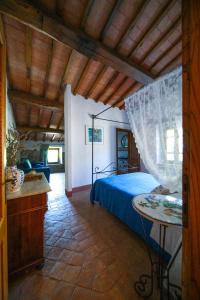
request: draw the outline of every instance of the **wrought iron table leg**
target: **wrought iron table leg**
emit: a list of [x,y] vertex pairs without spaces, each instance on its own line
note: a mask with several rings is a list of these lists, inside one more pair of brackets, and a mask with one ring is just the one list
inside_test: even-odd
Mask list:
[[180,300],[181,298],[181,288],[177,285],[170,283],[169,274],[171,268],[180,250],[182,246],[182,242],[181,241],[172,259],[167,267],[166,272],[167,270],[167,278],[168,282],[166,283],[168,283],[167,288],[168,299],[170,299],[170,287],[174,289],[175,290],[174,295],[175,293],[176,300]]
[[[155,264],[152,259],[150,250],[149,249],[147,245],[147,250],[151,265],[151,271],[150,275],[148,274],[142,274],[139,278],[139,279],[135,284],[134,286],[137,293],[137,294],[141,296],[145,299],[149,298],[153,294],[154,280],[154,266]],[[140,218],[142,226],[145,239],[146,241],[147,239],[147,237],[143,221],[143,219],[140,215]],[[150,288],[147,288],[148,287]]]
[[[166,269],[163,262],[165,247],[166,230],[167,226],[165,225],[160,224],[159,233],[159,253],[158,260],[157,262],[153,262],[150,249],[149,248],[147,244],[147,250],[151,265],[151,271],[150,275],[148,274],[142,274],[139,278],[139,279],[135,284],[135,289],[137,293],[145,299],[146,299],[153,295],[154,287],[154,273],[156,273],[157,278],[157,282],[160,289],[160,300],[164,300],[164,291],[163,287],[164,279],[168,279],[164,275],[164,273]],[[147,237],[142,216],[140,216],[142,226],[145,239],[147,242]],[[146,288],[149,287],[149,289]]]

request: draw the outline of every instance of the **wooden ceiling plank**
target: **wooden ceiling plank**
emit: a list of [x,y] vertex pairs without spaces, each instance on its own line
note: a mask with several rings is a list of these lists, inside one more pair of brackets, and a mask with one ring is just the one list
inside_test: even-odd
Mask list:
[[122,95],[120,100],[118,100],[111,105],[113,105],[119,107],[119,108],[124,105],[124,99],[131,94],[132,94],[140,89],[143,86],[139,83],[137,82],[135,83]]
[[60,139],[59,137],[58,142],[61,142],[63,139],[63,134],[60,134]]
[[60,119],[60,120],[57,126],[57,129],[60,129],[60,127],[63,121],[64,117],[64,114]]
[[123,82],[119,84],[111,95],[107,97],[107,99],[103,102],[106,106],[106,104],[110,104],[111,101],[113,97],[120,88],[122,85],[123,87],[123,85],[127,80],[129,78],[125,77],[123,81],[121,81]]
[[53,117],[54,114],[52,110],[49,120],[47,127],[48,128],[50,128]]
[[146,8],[149,4],[151,0],[146,0],[138,10],[138,11],[136,15],[131,22],[128,27],[122,38],[116,46],[116,49],[118,49],[122,46],[123,42],[127,39],[130,33],[135,26],[136,24],[143,14]]
[[33,95],[29,93],[24,92],[15,90],[9,90],[8,93],[8,95],[10,102],[17,103],[22,103],[30,106],[35,106],[40,108],[45,109],[56,111],[64,111],[64,105],[60,103],[57,101],[52,101],[45,98]]
[[113,9],[112,9],[110,14],[106,23],[102,29],[100,39],[103,40],[107,31],[110,27],[111,26],[113,21],[115,17],[118,12],[119,8],[123,2],[123,0],[117,0]]
[[73,93],[75,96],[78,92],[81,85],[85,79],[86,73],[87,75],[88,69],[89,69],[92,62],[93,61],[89,59],[85,66],[79,79],[73,91]]
[[55,138],[55,136],[57,135],[53,134],[51,140],[51,142],[53,142]]
[[83,31],[72,28],[65,25],[56,16],[52,17],[45,13],[45,14],[39,9],[31,4],[26,0],[23,1],[23,3],[16,0],[1,0],[0,5],[0,11],[15,18],[28,26],[40,31],[56,40],[61,42],[83,54],[90,58],[93,58],[107,65],[112,67],[118,71],[123,73],[127,76],[136,80],[144,84],[147,84],[153,81],[154,77],[151,73],[145,70],[138,65],[134,63],[129,59],[125,58],[120,55],[115,51],[107,47],[100,42],[92,38]]
[[17,125],[17,130],[20,131],[25,131],[39,133],[52,133],[56,134],[56,133],[60,134],[64,134],[64,130],[56,129],[46,128],[36,127],[20,126]]
[[103,89],[103,92],[102,90],[98,96],[95,101],[98,102],[96,101],[100,101],[100,99],[103,95],[107,89],[108,87],[109,89],[109,87],[118,76],[119,74],[119,72],[115,72],[111,79],[110,79],[106,85]]
[[157,75],[158,76],[162,75],[165,70],[171,65],[179,59],[182,55],[182,49],[181,52],[180,52],[169,62],[161,69]]
[[91,96],[93,92],[96,88],[99,83],[99,82],[104,76],[106,72],[108,67],[107,66],[103,66],[96,79],[92,86],[88,92],[85,97],[86,99],[91,97]]
[[48,80],[50,72],[52,60],[54,51],[54,40],[51,40],[51,48],[49,53],[48,54],[48,60],[47,65],[45,78],[44,83],[44,95],[45,97],[46,89],[46,88],[48,84]]
[[149,68],[150,69],[151,69],[161,60],[167,55],[167,53],[171,51],[182,39],[182,35],[180,36],[172,43],[170,47],[166,49],[163,53],[162,52],[160,56],[159,54],[159,56],[153,63]]
[[125,103],[123,102],[122,104],[118,106],[119,109],[122,110],[120,109],[125,109]]
[[27,77],[27,84],[26,88],[27,92],[30,92],[31,86],[31,74],[32,58],[32,29],[30,27],[26,27],[26,48],[25,52],[26,58]]
[[32,106],[28,107],[28,114],[27,121],[28,119],[27,125],[30,126],[31,119],[32,107],[30,107]]
[[158,49],[162,44],[162,43],[170,37],[174,31],[176,26],[181,23],[181,16],[178,16],[177,20],[172,24],[163,36],[160,36],[162,37],[151,46],[153,47],[150,47],[146,53],[141,57],[138,63],[140,64],[140,63],[146,59],[151,52],[156,51],[156,49]]
[[73,60],[74,50],[72,50],[70,55],[69,58],[69,59],[66,65],[65,71],[63,77],[63,84],[65,85],[67,82],[68,74],[70,70]]
[[144,41],[152,32],[157,27],[164,17],[174,5],[177,1],[178,0],[169,0],[162,9],[159,15],[160,16],[157,16],[151,24],[149,28],[147,30],[142,36],[138,42],[131,51],[131,54],[130,52],[129,57],[131,57],[136,49],[142,44],[143,44]]
[[79,26],[83,29],[84,29],[86,21],[89,15],[93,5],[95,1],[96,0],[88,0],[88,2],[85,9],[84,14],[82,18],[81,25]]
[[70,55],[69,53],[68,59],[66,63],[65,69],[62,76],[60,90],[58,97],[58,99],[61,94],[62,93],[64,92],[65,86],[65,80],[68,69],[69,62],[72,54],[73,49],[72,51],[71,49]]

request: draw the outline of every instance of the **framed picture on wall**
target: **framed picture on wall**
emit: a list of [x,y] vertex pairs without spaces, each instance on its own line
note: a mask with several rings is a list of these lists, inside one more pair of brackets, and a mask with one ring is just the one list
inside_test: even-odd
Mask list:
[[[104,134],[103,127],[101,127],[95,126],[94,131],[94,144],[98,144],[100,145],[104,143]],[[87,125],[85,127],[85,132],[86,144],[91,144],[92,142],[92,127]]]

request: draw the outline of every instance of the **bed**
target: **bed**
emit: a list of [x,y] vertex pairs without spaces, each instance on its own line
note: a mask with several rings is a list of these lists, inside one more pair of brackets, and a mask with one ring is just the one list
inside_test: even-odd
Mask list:
[[[143,232],[139,215],[132,207],[132,198],[140,194],[149,193],[156,187],[161,184],[151,175],[146,173],[140,172],[137,172],[120,175],[116,175],[96,180],[91,190],[90,199],[93,204],[94,201],[99,202],[99,204],[117,217],[137,234],[141,236],[144,240],[144,234]],[[152,239],[150,235],[153,224],[150,220],[144,219],[144,224],[148,239],[146,242],[157,252],[158,250],[158,245],[154,239]],[[166,253],[165,257],[167,261],[170,257],[170,255]]]

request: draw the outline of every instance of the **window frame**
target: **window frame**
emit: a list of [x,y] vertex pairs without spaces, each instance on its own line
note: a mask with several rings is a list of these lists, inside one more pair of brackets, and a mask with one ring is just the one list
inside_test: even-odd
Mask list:
[[58,147],[49,147],[48,151],[49,153],[49,150],[57,150],[58,154],[58,160],[54,162],[49,162],[48,159],[48,154],[47,157],[47,161],[49,165],[54,164],[60,164],[60,150],[62,150]]
[[[177,127],[175,126],[169,127],[169,126],[165,128],[165,139],[166,155],[166,159],[167,163],[174,163],[181,164],[182,162],[182,160],[180,160],[180,155],[183,155],[183,152],[180,152],[179,145],[179,133]],[[171,137],[168,137],[167,135],[167,131],[169,130],[174,130],[174,151],[172,152],[170,151],[169,153],[167,150],[167,139]],[[172,154],[174,155],[174,159],[172,160],[167,159],[167,154]]]

